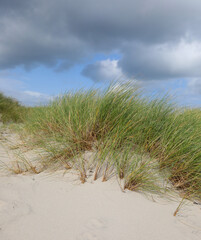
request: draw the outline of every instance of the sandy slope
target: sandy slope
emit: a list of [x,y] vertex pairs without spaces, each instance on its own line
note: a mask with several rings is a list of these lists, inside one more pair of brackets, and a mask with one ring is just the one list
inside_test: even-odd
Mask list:
[[[179,202],[170,201],[154,197],[155,201],[148,199],[143,195],[138,193],[127,191],[126,193],[122,193],[115,178],[103,183],[99,181],[94,182],[90,180],[86,183],[81,185],[76,174],[69,173],[64,176],[61,171],[53,175],[43,173],[36,175],[11,175],[7,176],[2,174],[0,177],[0,240],[58,240],[120,240],[179,240],[191,240],[201,239],[201,206],[190,203],[184,206],[176,217],[172,216]],[[7,162],[11,160],[4,148],[0,145],[0,160]]]

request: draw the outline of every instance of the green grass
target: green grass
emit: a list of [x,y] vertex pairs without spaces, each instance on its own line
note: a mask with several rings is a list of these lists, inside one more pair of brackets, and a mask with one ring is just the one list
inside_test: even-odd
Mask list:
[[[86,91],[80,91],[73,93],[68,93],[56,99],[47,105],[31,109],[25,121],[25,125],[28,133],[32,135],[35,143],[49,152],[50,156],[47,160],[47,165],[63,165],[66,169],[75,168],[80,172],[80,178],[83,183],[88,176],[89,170],[94,172],[94,179],[101,177],[104,182],[114,174],[124,181],[124,187],[133,190],[141,190],[158,191],[161,187],[161,176],[166,181],[172,183],[173,187],[179,190],[182,196],[186,198],[201,199],[201,109],[196,109],[188,110],[176,108],[174,104],[170,101],[168,97],[158,98],[145,98],[141,92],[130,83],[119,86],[112,85],[105,91],[92,90]],[[94,152],[93,162],[89,164],[86,158],[81,157],[87,152]]]
[[25,111],[25,107],[22,107],[16,100],[9,97],[4,96],[1,92],[0,95],[0,121],[5,122],[3,123],[10,122],[21,122],[24,116],[26,109]]

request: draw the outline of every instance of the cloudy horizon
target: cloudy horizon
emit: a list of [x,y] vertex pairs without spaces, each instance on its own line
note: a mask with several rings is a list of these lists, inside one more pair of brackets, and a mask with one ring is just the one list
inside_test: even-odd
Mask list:
[[94,86],[103,87],[114,80],[129,79],[137,80],[142,87],[148,92],[158,92],[162,94],[167,91],[171,91],[177,98],[179,104],[183,106],[201,107],[201,31],[200,27],[201,17],[201,0],[195,0],[163,0],[99,0],[28,0],[0,0],[0,91],[5,94],[16,98],[25,105],[35,105],[41,102],[47,102],[51,97],[63,92],[83,88],[87,89]]

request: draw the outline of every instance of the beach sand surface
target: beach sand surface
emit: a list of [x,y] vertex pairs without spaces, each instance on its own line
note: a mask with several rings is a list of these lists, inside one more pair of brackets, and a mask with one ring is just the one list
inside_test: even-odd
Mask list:
[[[53,174],[47,173],[19,175],[9,174],[0,174],[0,240],[113,240],[196,240],[201,239],[201,206],[190,202],[186,202],[175,218],[173,214],[179,203],[179,199],[171,200],[167,198],[163,198],[130,191],[122,192],[115,177],[105,182],[101,182],[101,178],[94,182],[91,177],[85,184],[81,184],[78,176],[76,172],[71,172],[63,175],[64,171],[58,171]],[[4,147],[0,144],[0,161],[9,162],[13,156],[6,151]]]

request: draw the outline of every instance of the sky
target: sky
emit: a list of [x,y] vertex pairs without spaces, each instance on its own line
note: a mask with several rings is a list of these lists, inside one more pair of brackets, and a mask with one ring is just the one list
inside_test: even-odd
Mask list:
[[166,92],[174,96],[176,102],[182,106],[201,107],[201,0],[195,0],[60,0],[0,0],[0,92],[17,99],[24,105],[36,105],[46,103],[54,97],[65,92],[93,88],[105,88],[113,81],[118,81],[118,84],[126,80],[134,81],[143,88],[146,94],[158,93],[162,95]]

